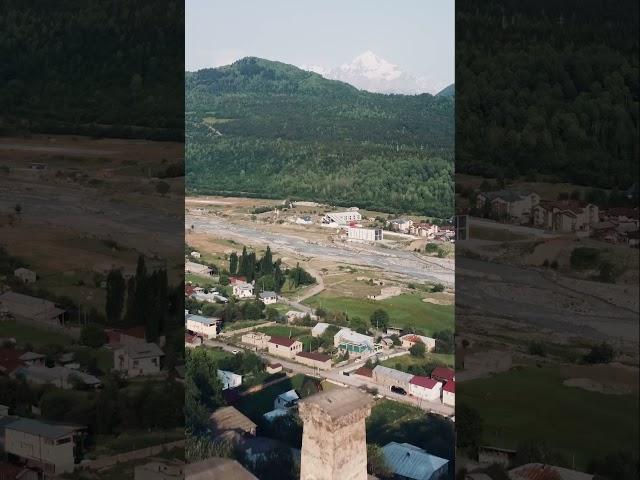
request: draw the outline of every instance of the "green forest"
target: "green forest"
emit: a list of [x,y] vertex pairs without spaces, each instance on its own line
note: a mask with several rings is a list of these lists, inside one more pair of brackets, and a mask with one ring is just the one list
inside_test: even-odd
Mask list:
[[550,0],[531,1],[500,0],[484,1],[467,0],[456,3],[456,116],[456,172],[486,176],[512,178],[518,175],[548,175],[553,180],[604,188],[627,189],[638,177],[638,3],[630,1],[610,2],[599,0],[557,2]]
[[407,212],[443,217],[452,215],[454,194],[453,181],[454,102],[453,97],[424,94],[412,96],[373,94],[282,63],[249,57],[228,66],[186,73],[186,184],[190,194],[220,194],[315,200],[343,206],[355,205],[365,208],[393,212]]
[[163,140],[179,140],[183,138],[184,123],[183,69],[184,47],[184,3],[173,0],[142,0],[134,2],[119,0],[104,2],[73,0],[50,2],[34,0],[0,0],[0,84],[0,134],[17,134],[30,132],[67,133],[126,138],[130,137]]

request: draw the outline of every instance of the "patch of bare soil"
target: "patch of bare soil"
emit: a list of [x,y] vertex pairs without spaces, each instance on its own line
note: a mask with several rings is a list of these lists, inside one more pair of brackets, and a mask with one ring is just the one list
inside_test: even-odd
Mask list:
[[636,393],[638,392],[638,368],[620,364],[621,363],[610,363],[612,364],[592,365],[572,365],[561,368],[562,375],[568,378],[562,383],[566,386],[581,388],[591,391],[608,394],[614,394],[618,395]]

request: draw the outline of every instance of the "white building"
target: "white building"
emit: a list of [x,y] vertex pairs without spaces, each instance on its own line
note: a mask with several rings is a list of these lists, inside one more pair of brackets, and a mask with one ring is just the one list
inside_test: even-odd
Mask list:
[[277,293],[275,292],[270,291],[260,292],[260,300],[266,305],[273,304],[277,303]]
[[431,401],[440,401],[442,389],[443,388],[442,383],[430,378],[416,375],[409,381],[409,393],[415,397]]
[[233,295],[239,298],[249,298],[253,296],[254,292],[254,288],[252,284],[244,282],[237,282],[232,286],[233,291]]
[[267,343],[268,352],[272,355],[288,358],[294,360],[297,354],[302,351],[302,343],[298,340],[287,338],[288,337],[271,336]]
[[599,222],[599,209],[596,205],[584,203],[578,201],[564,200],[566,201],[541,202],[533,208],[533,221],[534,225],[545,229],[563,232],[590,232],[591,226]]
[[159,373],[161,368],[161,357],[164,355],[161,349],[154,343],[141,343],[137,344],[126,345],[114,351],[114,369],[120,371],[124,372],[130,377],[145,375],[151,375]]
[[401,443],[391,442],[382,448],[383,457],[388,468],[395,474],[394,478],[398,478],[416,480],[438,480],[447,478],[449,461],[443,458],[432,455],[426,451],[408,443]]
[[212,270],[209,266],[189,261],[185,261],[185,272],[200,275],[209,276],[212,274]]
[[517,222],[522,224],[529,223],[532,217],[533,208],[540,203],[540,196],[533,192],[523,192],[511,190],[501,190],[489,192],[480,192],[476,198],[476,207],[480,209],[485,209],[488,201],[491,213],[500,218],[509,221]]
[[455,381],[448,381],[444,386],[442,390],[442,402],[446,405],[455,406]]
[[75,464],[74,452],[75,442],[74,436],[76,429],[60,425],[53,425],[27,418],[20,418],[4,426],[5,443],[4,447],[7,454],[11,454],[41,466],[47,478],[53,477],[65,473],[73,472]]
[[236,388],[242,385],[242,375],[236,374],[233,372],[221,370],[217,370],[217,375],[223,385],[223,390],[231,389]]
[[367,241],[370,242],[379,241],[383,240],[383,229],[374,229],[354,227],[348,227],[347,230],[347,235],[348,239],[353,240]]
[[346,225],[350,223],[356,222],[360,222],[362,219],[362,215],[357,211],[345,211],[341,212],[334,212],[325,214],[323,221],[325,223],[334,223],[340,225]]
[[344,352],[348,352],[350,356],[360,356],[365,354],[372,353],[376,350],[373,337],[358,333],[348,328],[343,328],[334,335],[334,347],[335,347]]
[[398,218],[388,221],[387,223],[392,230],[397,231],[403,233],[408,233],[413,225],[413,220],[405,218]]
[[22,267],[14,270],[14,276],[26,284],[35,283],[37,278],[36,272]]
[[436,342],[434,338],[413,334],[407,334],[399,338],[401,339],[403,349],[409,349],[417,343],[421,342],[425,345],[425,349],[427,352],[431,352],[435,350]]
[[200,316],[200,315],[189,314],[185,316],[186,328],[190,333],[201,335],[207,338],[216,338],[218,331],[218,323],[221,321],[217,318]]
[[277,396],[274,401],[274,410],[282,409],[287,410],[295,407],[300,399],[296,391],[292,389]]
[[14,377],[23,377],[27,383],[38,385],[53,385],[62,389],[72,389],[78,384],[82,384],[89,388],[97,388],[101,385],[101,381],[96,377],[75,369],[59,366],[49,368],[42,366],[28,366],[17,369],[14,373]]
[[324,334],[324,333],[330,325],[330,324],[323,322],[319,322],[312,328],[311,332],[313,337],[318,337]]
[[194,299],[202,302],[213,303],[227,303],[228,299],[220,294],[220,293],[216,291],[204,292],[204,290],[195,288],[192,296]]
[[9,314],[15,317],[42,322],[50,324],[61,325],[63,321],[65,310],[59,308],[52,302],[47,300],[9,291],[0,295],[0,314]]

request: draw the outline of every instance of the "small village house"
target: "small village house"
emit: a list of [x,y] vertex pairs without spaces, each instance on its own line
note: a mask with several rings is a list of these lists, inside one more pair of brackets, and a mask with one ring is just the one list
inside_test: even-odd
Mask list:
[[212,428],[214,437],[217,438],[224,435],[238,435],[242,437],[252,437],[256,435],[256,431],[257,425],[247,417],[240,412],[233,406],[221,407],[213,411],[209,418],[209,422]]
[[431,378],[444,383],[455,380],[455,371],[451,368],[439,366],[434,369],[431,374]]
[[264,292],[259,293],[260,299],[265,305],[275,304],[277,301],[277,293],[272,291],[266,291]]
[[277,336],[272,336],[268,341],[267,345],[269,354],[294,360],[297,354],[302,351],[302,343],[298,340]]
[[203,344],[203,340],[200,336],[192,334],[185,332],[185,347],[190,348],[194,348],[199,346]]
[[14,270],[14,276],[22,282],[26,284],[31,284],[36,282],[37,278],[36,272],[33,271],[26,268],[21,267]]
[[49,368],[42,366],[26,366],[16,370],[13,375],[15,378],[23,378],[26,382],[36,385],[52,385],[65,390],[74,388],[80,385],[90,389],[95,389],[100,387],[101,383],[100,379],[92,375],[70,368],[59,366]]
[[490,192],[478,192],[476,199],[476,207],[481,210],[485,211],[489,210],[494,217],[511,222],[523,224],[530,223],[534,207],[540,203],[540,196],[533,192],[526,192],[511,190],[499,190]]
[[252,284],[244,282],[236,282],[232,287],[233,295],[240,299],[245,298],[249,298],[253,297],[254,293],[254,288]]
[[274,403],[274,410],[281,409],[291,409],[296,407],[300,399],[300,398],[296,391],[293,389],[282,393],[275,398]]
[[242,385],[242,375],[236,374],[233,372],[222,370],[217,370],[217,375],[223,386],[223,390],[231,389],[236,388]]
[[374,242],[383,240],[383,230],[378,228],[378,229],[365,228],[355,227],[347,227],[347,238],[350,240],[363,241],[370,242]]
[[205,265],[190,261],[185,261],[185,272],[195,274],[197,275],[208,276],[212,275],[212,268],[206,265]]
[[265,371],[269,374],[275,374],[281,372],[283,368],[281,364],[279,363],[271,363],[267,365],[266,364]]
[[512,449],[507,449],[489,446],[478,446],[478,461],[479,463],[488,465],[497,464],[506,468],[510,466],[517,452]]
[[185,317],[187,331],[193,334],[200,335],[206,339],[216,338],[218,331],[218,326],[220,321],[218,318],[199,316],[201,315],[188,314]]
[[46,476],[57,476],[64,473],[74,472],[75,462],[74,448],[76,443],[77,428],[58,425],[53,425],[36,420],[24,418],[19,418],[5,426],[5,451],[9,454],[17,456],[25,461],[32,462],[41,467]]
[[13,315],[14,317],[41,322],[51,325],[62,325],[64,321],[65,310],[58,308],[55,303],[48,300],[9,291],[0,294],[0,313]]
[[270,336],[265,334],[261,332],[249,332],[241,336],[241,342],[245,344],[254,346],[258,350],[263,350],[267,349],[268,341],[269,343]]
[[411,228],[413,225],[413,220],[405,218],[399,218],[390,220],[386,223],[390,229],[401,233],[409,233]]
[[442,400],[443,404],[451,406],[455,406],[455,381],[448,381],[444,386],[442,390]]
[[410,382],[414,376],[414,375],[380,365],[377,365],[373,370],[373,380],[378,384],[385,387],[391,388],[392,387],[402,388],[405,392],[410,393]]
[[350,357],[357,357],[372,353],[376,350],[373,337],[358,333],[348,328],[343,328],[334,335],[334,347],[338,348],[341,352],[347,352]]
[[409,393],[418,398],[430,401],[439,401],[441,397],[442,383],[430,378],[416,375],[409,381]]
[[560,201],[542,201],[533,208],[533,224],[538,227],[550,230],[569,233],[580,232],[588,234],[592,225],[599,222],[599,208],[595,205],[575,200],[564,200]]
[[385,462],[388,467],[394,474],[396,478],[406,480],[438,480],[447,478],[449,465],[449,461],[443,458],[432,455],[416,446],[406,443],[401,443],[392,442],[385,445],[382,449]]
[[330,370],[332,365],[332,360],[330,356],[321,353],[315,352],[301,352],[296,355],[296,361],[305,365],[322,370]]
[[311,332],[313,337],[319,337],[324,334],[324,333],[330,325],[330,324],[323,322],[319,322],[312,328]]
[[410,349],[412,347],[417,343],[423,343],[427,352],[431,352],[435,350],[435,339],[433,338],[420,335],[412,334],[408,334],[401,337],[402,347],[406,349]]
[[161,359],[164,354],[160,348],[154,343],[145,343],[143,344],[136,344],[126,345],[114,351],[114,369],[125,373],[130,377],[145,375],[151,375],[159,373],[161,369]]
[[197,259],[201,258],[201,254],[200,253],[196,251],[192,251],[190,254],[190,256]]

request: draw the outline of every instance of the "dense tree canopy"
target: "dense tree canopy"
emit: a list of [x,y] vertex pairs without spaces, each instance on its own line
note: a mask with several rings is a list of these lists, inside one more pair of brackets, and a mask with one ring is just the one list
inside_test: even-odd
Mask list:
[[456,85],[456,171],[493,177],[533,174],[553,174],[556,180],[605,188],[628,188],[638,176],[638,3],[633,1],[607,2],[600,0],[556,2],[552,0],[519,1],[507,0],[480,1],[466,0],[456,4],[456,58],[457,62]]
[[311,199],[339,205],[356,205],[387,211],[405,211],[440,216],[449,216],[453,208],[453,98],[426,94],[413,96],[373,94],[282,63],[246,57],[230,66],[186,73],[187,188],[192,193],[242,194],[251,196]]
[[168,139],[181,139],[183,135],[183,113],[184,3],[173,0],[156,0],[93,2],[78,0],[63,0],[52,2],[33,0],[0,0],[0,33],[0,83],[4,86],[0,91],[0,133],[28,131]]

